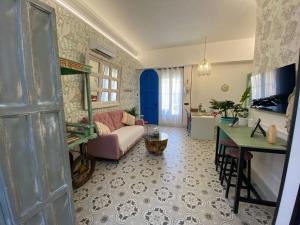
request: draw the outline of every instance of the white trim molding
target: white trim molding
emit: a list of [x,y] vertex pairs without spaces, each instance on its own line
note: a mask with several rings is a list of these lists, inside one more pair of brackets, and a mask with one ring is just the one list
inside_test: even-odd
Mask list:
[[74,0],[56,0],[56,3],[57,2],[66,9],[74,14],[85,22],[98,32],[104,36],[120,48],[136,59],[138,58],[138,53],[135,49],[135,48],[130,45],[122,36],[116,32],[118,31],[113,30],[112,26],[106,22],[103,18],[101,18],[94,13],[87,5],[84,1]]

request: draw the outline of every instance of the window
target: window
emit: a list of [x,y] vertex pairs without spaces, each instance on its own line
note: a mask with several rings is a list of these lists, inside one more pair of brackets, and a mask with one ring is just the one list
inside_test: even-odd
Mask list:
[[103,59],[92,53],[89,53],[87,59],[87,64],[92,66],[92,72],[90,75],[91,98],[92,102],[92,107],[97,108],[113,106],[119,104],[120,94],[120,87],[121,67],[110,62],[108,62]]
[[182,111],[183,81],[183,68],[171,68],[169,69],[162,69],[158,70],[159,72],[160,80],[159,78],[160,84],[160,103],[159,108],[160,124],[170,126],[182,126]]

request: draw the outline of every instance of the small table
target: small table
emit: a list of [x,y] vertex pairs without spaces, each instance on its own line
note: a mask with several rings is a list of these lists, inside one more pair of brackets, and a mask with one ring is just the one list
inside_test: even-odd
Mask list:
[[[96,136],[96,133],[89,137],[85,137],[83,134],[73,133],[68,133],[67,136],[67,142],[69,149],[69,156],[71,169],[72,183],[74,189],[76,189],[80,187],[86,183],[91,177],[95,169],[95,165],[96,163],[94,157],[93,157],[88,154],[87,147],[87,143],[90,138]],[[79,151],[76,151],[74,147],[79,146]]]
[[[277,154],[286,154],[287,152],[286,148],[287,142],[279,138],[277,140],[276,144],[269,144],[266,138],[260,135],[256,135],[251,139],[250,135],[252,131],[252,128],[246,127],[231,127],[227,125],[218,124],[217,129],[216,152],[218,151],[219,147],[219,138],[220,130],[222,130],[231,140],[235,142],[239,149],[240,153],[240,159],[244,159],[244,155],[246,151]],[[262,200],[258,193],[255,190],[251,184],[251,190],[253,190],[257,198],[258,199],[249,198],[245,198],[240,196],[242,181],[242,176],[244,165],[245,164],[244,160],[239,160],[237,171],[237,178],[235,191],[234,206],[234,213],[238,213],[239,202],[246,202],[254,204],[258,204],[270,206],[276,206],[277,202],[265,201],[267,200]],[[215,158],[215,163],[217,163],[216,160]]]
[[167,146],[168,140],[168,136],[167,134],[163,132],[159,132],[159,136],[147,135],[144,136],[146,149],[150,152],[158,155],[162,154],[165,149]]

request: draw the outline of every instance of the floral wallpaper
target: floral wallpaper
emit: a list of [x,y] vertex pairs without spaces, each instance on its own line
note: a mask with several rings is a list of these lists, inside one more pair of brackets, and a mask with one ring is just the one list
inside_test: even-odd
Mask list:
[[[104,46],[115,50],[116,56],[111,62],[122,66],[121,84],[120,103],[118,107],[103,108],[94,110],[94,111],[110,111],[118,108],[122,108],[126,109],[131,107],[138,106],[139,102],[138,89],[138,74],[136,69],[139,65],[139,62],[96,31],[72,13],[67,10],[54,1],[52,0],[43,0],[41,1],[54,8],[56,12],[57,32],[59,56],[84,63],[85,61],[85,56],[88,49],[88,43],[90,38],[95,38]],[[76,122],[84,117],[88,113],[84,109],[83,78],[79,75],[74,76],[62,77],[63,94],[65,110],[65,117],[68,122]]]
[[276,67],[279,67],[293,63],[298,62],[300,42],[300,0],[257,0],[257,11],[256,38],[254,60],[254,73],[266,71]]
[[[298,62],[300,42],[300,0],[257,0],[257,7],[256,38],[254,58],[254,64],[253,73],[257,73],[267,71],[274,68]],[[256,184],[263,193],[263,195],[270,199],[275,199],[278,194],[279,190],[284,162],[284,157],[280,155],[271,155],[255,153],[252,168],[254,172],[254,179]],[[285,117],[281,115],[268,112],[264,112],[251,109],[250,112],[250,116],[255,119],[261,118],[263,124],[266,129],[271,125],[276,125],[279,137],[286,139],[287,137],[286,129],[284,126],[286,123]]]

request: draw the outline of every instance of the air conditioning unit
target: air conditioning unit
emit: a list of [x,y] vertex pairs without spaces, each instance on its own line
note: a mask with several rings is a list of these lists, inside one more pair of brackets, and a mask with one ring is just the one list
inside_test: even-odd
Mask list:
[[116,56],[116,55],[115,51],[104,46],[98,42],[96,41],[98,40],[92,39],[89,42],[89,48],[94,52],[103,56],[107,58],[115,58]]

